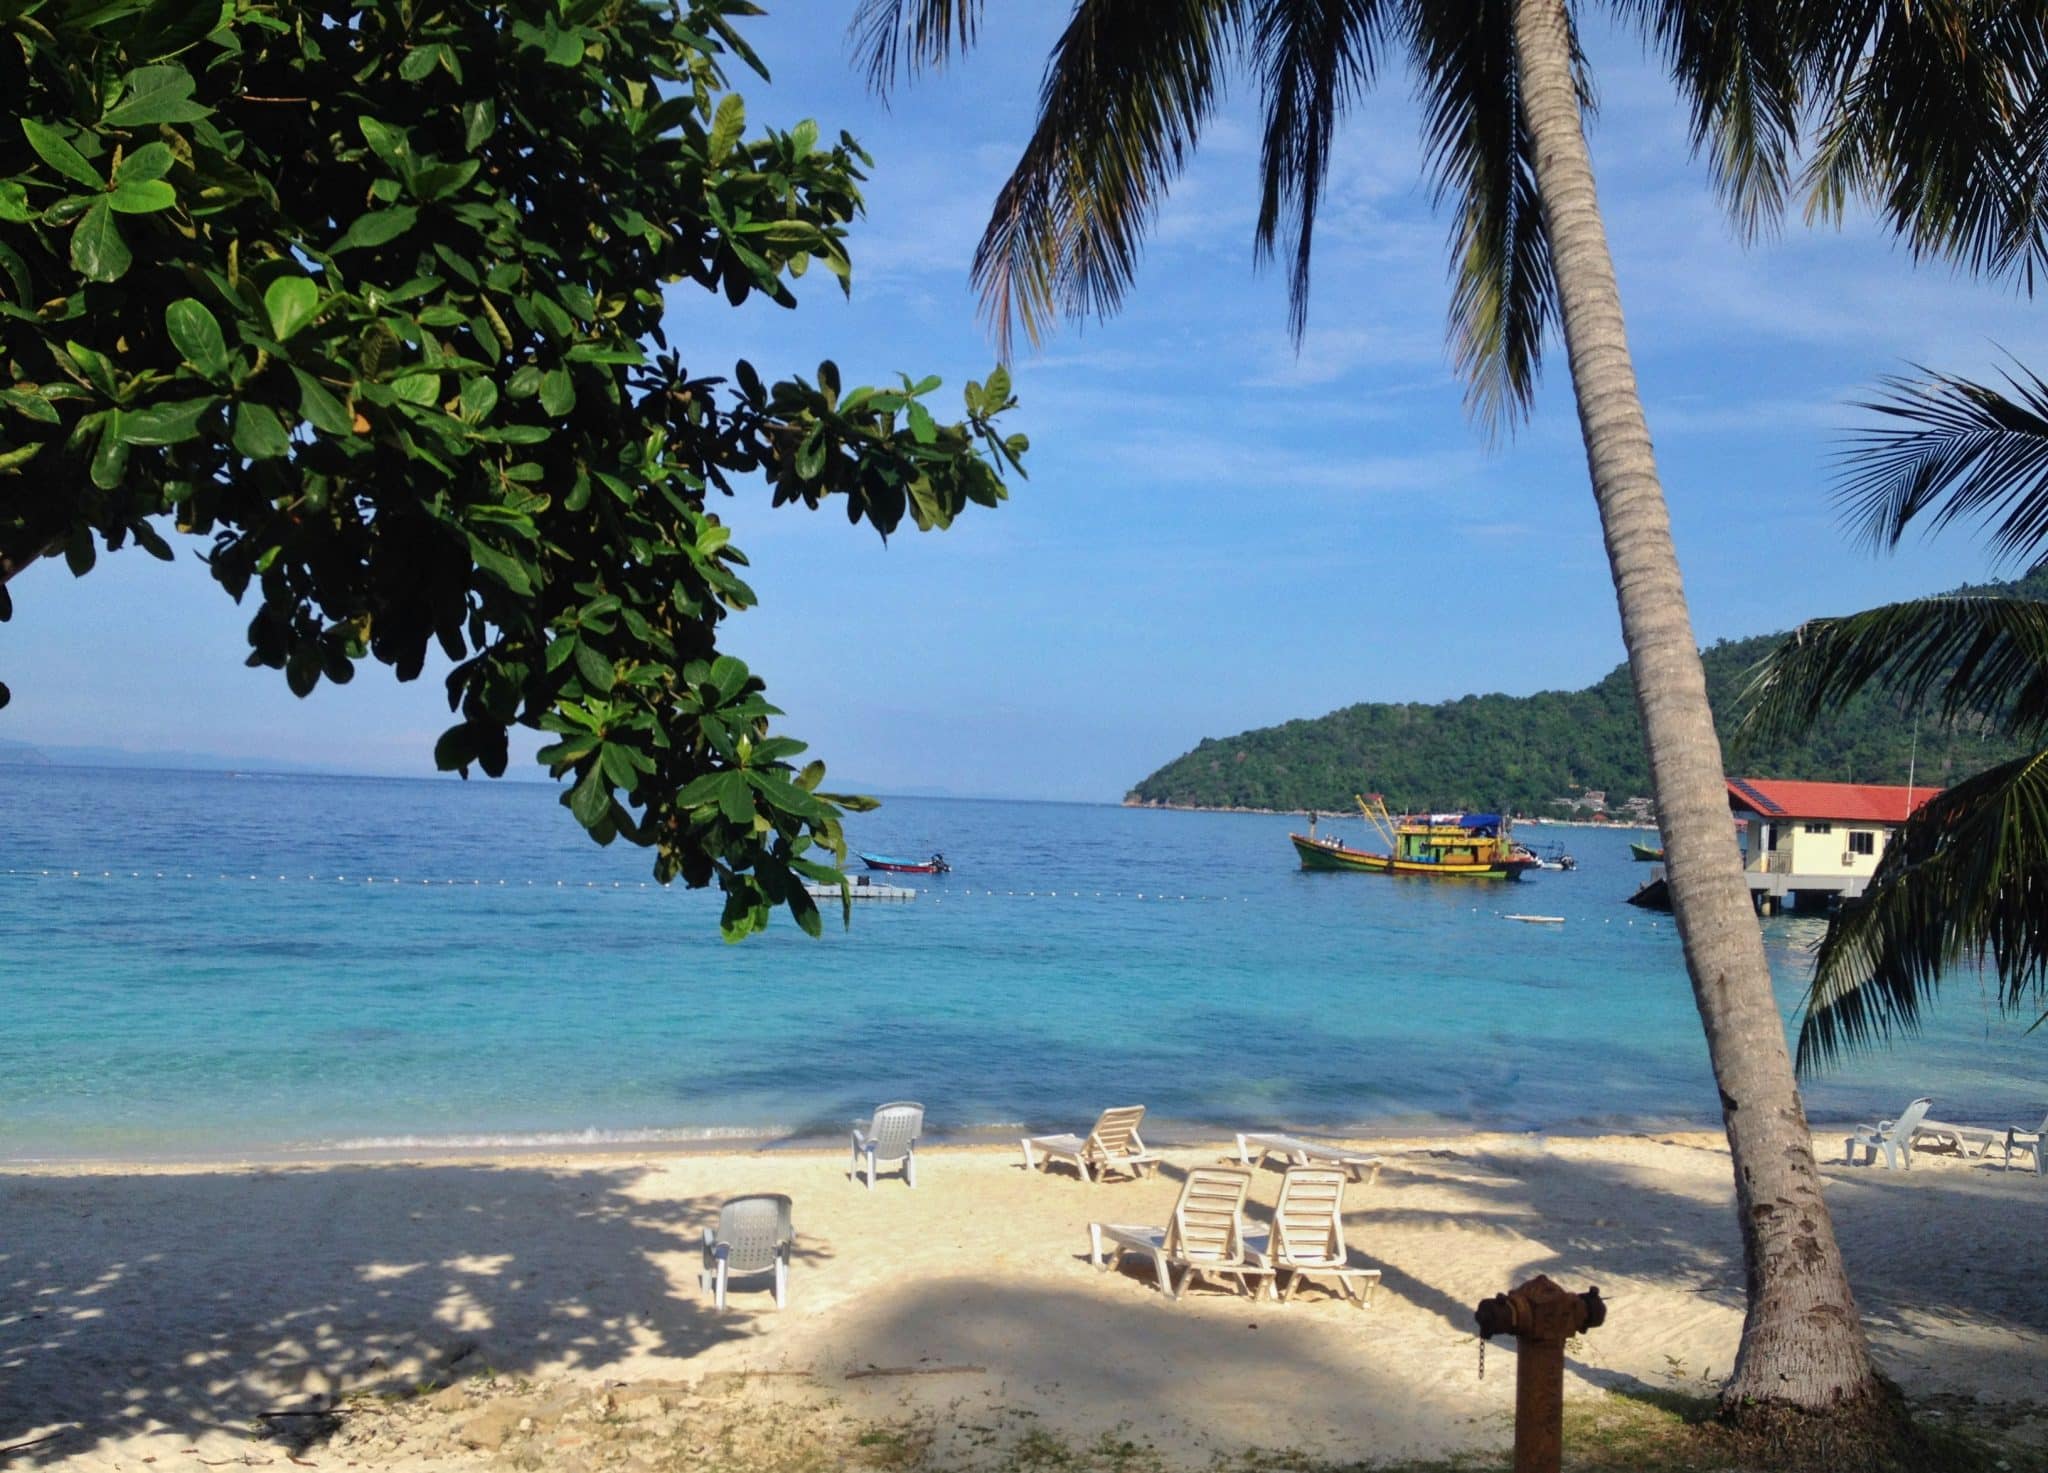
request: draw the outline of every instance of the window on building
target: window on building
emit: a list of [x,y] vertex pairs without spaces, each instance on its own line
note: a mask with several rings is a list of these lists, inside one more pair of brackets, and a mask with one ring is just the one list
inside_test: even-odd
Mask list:
[[1875,853],[1875,835],[1874,831],[1854,830],[1849,833],[1849,853],[1856,855],[1869,856]]
[[1832,825],[1828,823],[1807,823],[1804,827],[1804,832],[1810,835],[1826,835],[1832,833]]

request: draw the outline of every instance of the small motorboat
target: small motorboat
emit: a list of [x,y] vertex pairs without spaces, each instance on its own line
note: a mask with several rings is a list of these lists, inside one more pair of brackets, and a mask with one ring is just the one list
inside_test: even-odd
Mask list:
[[950,866],[942,853],[933,853],[929,858],[922,860],[907,859],[861,852],[857,855],[870,870],[897,873],[934,874],[950,872]]
[[1633,860],[1637,862],[1661,862],[1664,858],[1664,848],[1631,841],[1629,847]]

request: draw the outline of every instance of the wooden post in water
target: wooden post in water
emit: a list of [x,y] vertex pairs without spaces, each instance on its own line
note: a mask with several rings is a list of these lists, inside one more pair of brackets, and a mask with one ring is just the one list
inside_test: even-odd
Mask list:
[[1482,1338],[1511,1333],[1518,1341],[1513,1473],[1558,1473],[1561,1467],[1564,1345],[1572,1336],[1603,1324],[1606,1310],[1596,1287],[1578,1295],[1568,1292],[1541,1274],[1508,1293],[1494,1296],[1478,1305],[1475,1315]]

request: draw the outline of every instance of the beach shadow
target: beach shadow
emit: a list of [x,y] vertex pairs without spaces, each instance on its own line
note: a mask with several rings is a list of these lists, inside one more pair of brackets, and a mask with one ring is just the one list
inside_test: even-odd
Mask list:
[[[634,1353],[682,1357],[754,1332],[773,1302],[743,1280],[721,1316],[696,1286],[703,1228],[716,1220],[716,1199],[645,1200],[633,1194],[640,1168],[555,1169],[456,1164],[62,1177],[0,1175],[10,1232],[0,1243],[0,1446],[70,1423],[64,1434],[15,1456],[29,1461],[77,1456],[103,1440],[153,1431],[194,1438],[217,1429],[248,1433],[263,1413],[325,1407],[353,1391],[418,1389],[482,1373],[562,1372],[614,1363]],[[799,1263],[824,1256],[799,1236]]]
[[[1344,1221],[1353,1259],[1382,1270],[1382,1290],[1440,1319],[1449,1328],[1471,1335],[1478,1296],[1455,1293],[1444,1287],[1445,1258],[1426,1249],[1431,1230],[1480,1228],[1515,1241],[1517,1265],[1489,1294],[1545,1273],[1570,1290],[1601,1285],[1614,1308],[1609,1324],[1626,1315],[1628,1283],[1648,1280],[1739,1316],[1744,1304],[1744,1275],[1732,1180],[1709,1195],[1674,1191],[1624,1162],[1544,1151],[1406,1151],[1393,1147],[1379,1186],[1348,1193]],[[1895,1368],[1939,1369],[1945,1378],[1968,1381],[1972,1367],[2030,1356],[2048,1381],[2048,1352],[2014,1339],[2048,1335],[2048,1317],[2029,1266],[2038,1253],[2037,1214],[1982,1209],[2026,1197],[2031,1175],[1966,1169],[1904,1173],[1850,1169],[1823,1162],[1823,1186],[1863,1321],[1879,1354]],[[1467,1201],[1454,1209],[1403,1207],[1403,1183],[1454,1187]],[[1626,1395],[1646,1382],[1573,1359],[1567,1362],[1586,1379]],[[1928,1238],[1929,1220],[1941,1222],[1938,1240]]]

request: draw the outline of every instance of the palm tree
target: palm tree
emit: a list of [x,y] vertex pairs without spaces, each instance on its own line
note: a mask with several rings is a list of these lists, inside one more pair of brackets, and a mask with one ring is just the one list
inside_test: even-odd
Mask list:
[[[2048,599],[2024,594],[2048,591],[2048,382],[2017,369],[2001,387],[1949,376],[1890,381],[1890,394],[1870,407],[1900,423],[1862,433],[1852,447],[1842,491],[1855,525],[1878,546],[1892,547],[1923,516],[1935,530],[1970,517],[1990,524],[1992,548],[2003,560],[2032,559],[2035,568],[2021,594],[1958,596],[1906,602],[1805,624],[1765,661],[1748,695],[1747,729],[1780,733],[1802,729],[1844,698],[1876,682],[1915,705],[1931,700],[1939,718],[1986,723],[2029,745],[2048,745]],[[2016,758],[1950,787],[1923,806],[1895,836],[1862,898],[1837,910],[1819,949],[1799,1035],[1798,1062],[1802,1070],[1917,1027],[1944,974],[1989,955],[2001,1005],[2009,1014],[2048,1005],[2048,748]]]
[[[1722,1405],[1737,1418],[1779,1409],[1888,1417],[1832,1227],[1728,812],[1719,748],[1625,328],[1583,129],[1585,70],[1566,0],[1077,0],[1043,75],[1037,123],[995,205],[973,265],[986,311],[1006,351],[1013,318],[1035,342],[1059,317],[1113,313],[1131,284],[1143,234],[1198,138],[1231,65],[1249,65],[1264,89],[1258,254],[1286,254],[1294,332],[1305,323],[1312,237],[1337,121],[1399,48],[1421,78],[1427,162],[1453,212],[1451,338],[1474,415],[1496,432],[1527,411],[1547,330],[1562,328],[1665,837],[1669,883],[1733,1154],[1748,1296],[1742,1342]],[[2036,111],[2010,105],[2043,72],[2038,3],[1988,7],[1961,0],[1613,0],[1664,52],[1721,189],[1745,226],[1768,224],[1782,206],[1808,97],[1828,99],[1809,212],[1827,216],[1851,194],[1873,196],[1917,250],[1966,255],[1984,269],[2027,272],[2048,229],[2035,192],[2009,187]],[[973,46],[983,0],[862,0],[854,28],[877,89]]]

